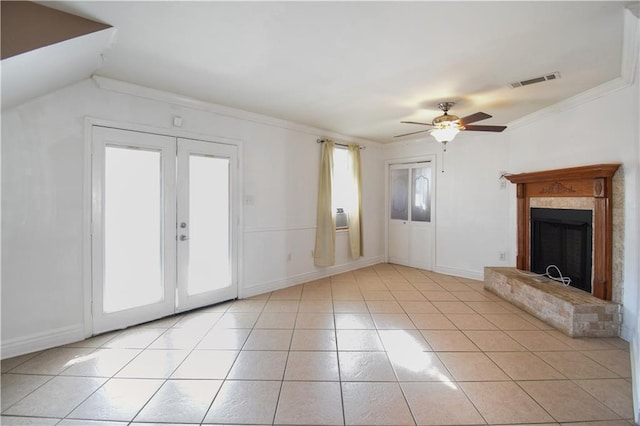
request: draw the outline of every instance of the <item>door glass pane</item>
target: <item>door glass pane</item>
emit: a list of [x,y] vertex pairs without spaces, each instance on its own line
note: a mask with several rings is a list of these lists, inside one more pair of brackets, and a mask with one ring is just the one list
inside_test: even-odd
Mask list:
[[105,150],[104,237],[104,269],[103,312],[108,313],[145,305],[163,300],[162,245],[162,202],[161,155],[159,151],[107,146]]
[[391,179],[391,219],[408,220],[408,198],[409,194],[408,169],[393,169],[390,171]]
[[187,290],[189,295],[199,294],[204,292],[227,287],[231,284],[230,266],[229,189],[229,159],[190,155],[189,160],[189,242],[188,281]]
[[431,169],[429,166],[412,168],[412,198],[411,213],[412,221],[426,222],[430,222],[431,216],[431,195],[430,191]]

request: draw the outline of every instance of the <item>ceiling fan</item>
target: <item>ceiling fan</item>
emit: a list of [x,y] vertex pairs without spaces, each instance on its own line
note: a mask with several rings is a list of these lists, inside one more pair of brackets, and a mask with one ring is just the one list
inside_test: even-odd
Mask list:
[[469,124],[490,118],[493,116],[482,112],[478,112],[462,118],[455,115],[449,115],[448,112],[455,104],[454,102],[442,102],[437,105],[445,113],[437,117],[430,123],[426,123],[410,121],[401,121],[401,123],[408,124],[415,124],[429,126],[434,128],[393,136],[396,138],[425,132],[429,132],[433,136],[440,142],[444,144],[451,141],[459,131],[477,131],[500,132],[506,129],[506,126],[492,125],[471,125]]

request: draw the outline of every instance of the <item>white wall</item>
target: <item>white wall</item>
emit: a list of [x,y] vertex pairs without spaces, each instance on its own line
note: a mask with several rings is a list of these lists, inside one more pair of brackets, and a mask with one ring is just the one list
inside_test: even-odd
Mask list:
[[[367,147],[362,153],[364,186],[363,202],[364,258],[358,261],[348,259],[346,233],[338,234],[336,267],[320,269],[314,266],[310,251],[314,248],[316,202],[320,146],[314,142],[321,136],[329,136],[345,141],[349,139],[296,124],[207,104],[176,99],[176,103],[98,88],[94,80],[87,80],[2,112],[2,358],[80,339],[85,335],[84,319],[85,293],[88,288],[85,255],[86,206],[85,117],[91,117],[121,124],[124,129],[130,125],[151,127],[167,134],[208,139],[227,138],[240,144],[242,151],[242,200],[253,199],[253,205],[243,205],[240,289],[242,297],[381,261],[382,256],[381,219],[383,169],[380,164],[378,144],[358,140]],[[170,123],[176,114],[185,120],[182,129],[173,128]],[[154,93],[128,85],[127,90],[146,96]]]
[[[634,419],[636,424],[640,424],[640,391],[639,387],[640,379],[640,284],[640,238],[636,238],[640,229],[640,206],[640,168],[639,168],[635,175],[636,190],[635,194],[636,206],[636,211],[632,213],[637,225],[635,242],[632,238],[631,243],[636,251],[635,258],[629,260],[636,265],[635,285],[636,303],[636,314],[635,329],[631,330],[632,337],[630,347],[634,413]],[[640,53],[638,46],[640,43],[640,4],[636,3],[633,7],[629,6],[630,14],[628,13],[625,18],[627,23],[635,22],[635,58],[628,60],[635,63],[635,73],[627,73],[627,78],[634,78],[634,83],[632,97],[634,98],[635,116],[631,123],[635,130],[635,159],[640,167]],[[626,328],[631,329],[631,325],[629,323]],[[628,279],[633,279],[632,275]],[[628,25],[627,28],[634,26]]]
[[[245,196],[253,199],[254,205],[245,205],[245,234],[244,279],[246,294],[257,294],[280,286],[312,279],[317,268],[313,265],[312,251],[314,247],[317,189],[319,174],[319,145],[315,143],[318,135],[302,135],[298,132],[274,127],[265,129],[264,125],[250,125],[245,134]],[[383,249],[380,234],[380,209],[382,205],[382,169],[376,144],[371,144],[360,153],[362,158],[364,253],[366,258],[380,261]],[[339,231],[337,235],[336,260],[337,265],[347,263],[348,233]],[[289,254],[292,261],[287,261]]]
[[[634,419],[637,424],[640,423],[640,389],[638,388],[640,383],[640,315],[637,314],[640,310],[640,290],[637,290],[640,286],[640,238],[636,237],[635,244],[636,258],[630,260],[636,264],[636,275],[635,279],[636,287],[636,320],[635,329],[632,333],[631,348],[630,348],[632,359],[632,378],[633,390],[634,412]],[[636,135],[636,160],[640,166],[640,93],[635,93],[638,95],[635,101],[637,116],[634,122]],[[636,174],[636,208],[640,203],[640,169]],[[637,91],[640,91],[640,66],[636,65],[635,86]],[[637,208],[634,216],[637,221],[638,228],[640,228],[640,209]],[[636,18],[638,13],[638,7],[636,7]]]
[[[636,238],[634,247],[637,251],[635,261],[637,269],[636,272],[636,324],[635,329],[632,333],[631,345],[630,349],[632,360],[632,381],[633,387],[634,419],[636,424],[640,423],[640,389],[638,388],[640,384],[640,315],[638,315],[640,308],[640,290],[637,290],[640,285],[640,238]],[[635,122],[636,138],[636,159],[640,166],[640,112]],[[640,202],[640,169],[636,175],[636,207]],[[636,66],[636,75],[635,75],[636,89],[640,84],[640,66]],[[635,216],[639,229],[640,227],[640,209],[636,209]],[[640,111],[640,92],[636,100],[636,109]],[[638,12],[638,7],[636,7],[636,15]]]

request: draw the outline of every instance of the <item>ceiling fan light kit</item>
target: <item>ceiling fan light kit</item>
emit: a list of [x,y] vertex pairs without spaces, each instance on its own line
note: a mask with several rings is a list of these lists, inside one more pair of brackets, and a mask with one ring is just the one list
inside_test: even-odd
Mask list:
[[458,134],[460,130],[455,126],[445,126],[447,127],[438,128],[431,131],[430,133],[437,141],[441,143],[445,143],[449,142],[454,139],[454,137]]

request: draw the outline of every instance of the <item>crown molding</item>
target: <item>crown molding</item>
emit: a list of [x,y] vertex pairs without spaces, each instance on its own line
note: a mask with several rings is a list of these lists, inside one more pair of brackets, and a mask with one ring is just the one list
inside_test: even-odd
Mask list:
[[380,147],[380,143],[344,135],[325,129],[321,129],[293,122],[264,115],[195,99],[187,96],[142,86],[136,84],[101,76],[94,74],[91,78],[100,89],[180,106],[187,108],[199,110],[226,117],[248,121],[270,126],[307,133],[316,137],[320,136],[370,147]]
[[508,128],[511,129],[521,127],[558,113],[564,111],[572,109],[607,95],[619,90],[631,87],[635,82],[636,69],[638,65],[638,56],[640,49],[640,21],[630,9],[624,10],[623,23],[623,38],[621,68],[621,76],[562,101],[515,120],[508,123]]

